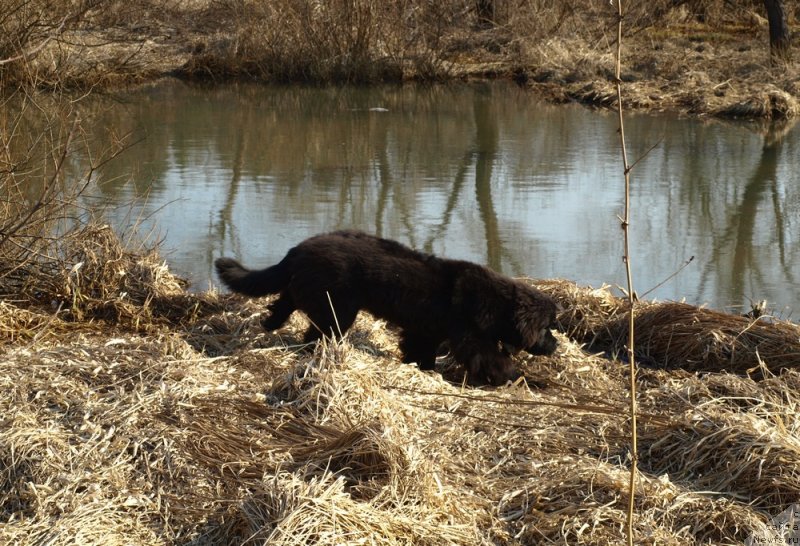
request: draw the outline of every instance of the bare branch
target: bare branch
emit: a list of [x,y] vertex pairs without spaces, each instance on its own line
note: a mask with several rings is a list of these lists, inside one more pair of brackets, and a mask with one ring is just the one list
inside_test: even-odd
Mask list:
[[621,71],[623,7],[622,0],[617,0],[617,30],[615,80],[617,96],[620,144],[623,167],[625,203],[624,217],[622,221],[624,244],[624,260],[627,279],[627,292],[629,307],[628,349],[629,373],[629,382],[631,433],[631,444],[630,451],[631,463],[629,487],[629,498],[626,527],[627,542],[629,546],[634,546],[634,534],[633,527],[635,500],[635,488],[638,469],[636,379],[636,364],[634,356],[634,337],[635,332],[634,315],[634,309],[636,298],[633,286],[629,238],[630,216],[630,175],[632,168],[628,161],[625,137],[621,81]]

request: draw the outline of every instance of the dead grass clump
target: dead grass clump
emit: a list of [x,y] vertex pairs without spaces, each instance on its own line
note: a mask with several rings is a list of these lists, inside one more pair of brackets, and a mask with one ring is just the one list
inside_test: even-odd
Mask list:
[[778,121],[792,119],[800,113],[800,107],[796,98],[787,92],[777,89],[766,91],[742,101],[727,105],[717,110],[715,114],[721,117],[732,118],[757,119],[770,119]]
[[149,523],[152,514],[159,512],[160,493],[158,484],[147,482],[147,476],[162,468],[161,484],[174,479],[188,484],[187,474],[181,470],[179,459],[164,460],[170,440],[159,437],[151,427],[167,389],[157,387],[165,377],[163,362],[188,355],[184,349],[175,354],[176,345],[169,339],[144,343],[126,339],[94,341],[81,336],[68,336],[54,346],[9,348],[0,362],[0,384],[5,394],[0,405],[0,455],[3,483],[0,505],[7,523],[0,532],[0,541],[11,544],[72,544],[79,542],[86,544],[163,543]]
[[562,309],[558,316],[558,320],[560,327],[569,337],[589,341],[598,336],[621,311],[627,304],[621,299],[611,294],[608,285],[595,289],[588,287],[581,287],[571,281],[560,279],[555,280],[543,280],[531,281],[535,286],[555,299]]
[[[523,544],[541,543],[545,541],[574,544],[622,544],[626,519],[626,490],[629,471],[626,467],[585,456],[562,456],[543,461],[537,466],[536,475],[523,482],[511,483],[498,508],[500,517],[511,524],[513,540]],[[733,544],[742,542],[762,525],[762,518],[743,506],[724,498],[720,499],[688,491],[666,477],[642,473],[637,481],[635,530],[636,544]],[[739,528],[731,525],[731,521],[736,521]]]
[[[752,374],[760,378],[765,370],[777,374],[780,370],[800,367],[800,327],[790,322],[764,317],[757,320],[677,302],[640,302],[636,308],[636,350],[643,363],[662,368],[696,371],[728,371],[739,374]],[[568,335],[588,343],[590,347],[614,354],[623,354],[627,336],[628,321],[625,301],[610,294],[606,287],[600,289],[580,288],[567,281],[544,281],[535,285],[555,298],[563,308],[558,318],[561,326]]]
[[[646,361],[665,368],[680,368],[692,371],[728,371],[741,374],[752,373],[760,377],[764,369],[775,373],[786,368],[800,367],[800,327],[784,321],[753,320],[748,318],[676,302],[642,304],[636,314],[637,333],[636,337],[637,353]],[[617,334],[611,344],[616,347],[621,346],[621,339]],[[622,324],[615,329],[624,330]]]
[[800,444],[793,436],[774,433],[774,424],[749,414],[729,413],[715,416],[711,419],[698,412],[683,417],[666,429],[657,427],[647,430],[639,436],[643,452],[642,462],[654,473],[668,473],[672,479],[690,485],[693,489],[724,492],[736,498],[771,511],[800,501],[800,475],[797,470],[800,459]]
[[[618,544],[623,536],[628,470],[625,402],[626,368],[609,359],[588,355],[564,335],[556,356],[519,361],[525,376],[544,381],[541,387],[470,388],[397,361],[392,334],[367,317],[361,316],[345,341],[303,348],[292,345],[307,324],[295,320],[280,332],[265,334],[257,328],[263,303],[229,298],[220,312],[201,316],[191,323],[157,323],[147,336],[99,329],[6,345],[0,365],[0,447],[0,509],[6,516],[0,541],[24,545],[47,541],[56,544],[167,544],[296,543],[451,544],[522,544],[549,541],[577,544]],[[724,373],[700,376],[666,370],[646,370],[640,380],[640,413],[646,446],[637,496],[637,536],[642,544],[739,544],[798,495],[793,438],[800,426],[792,394],[800,381],[792,371],[758,382]],[[592,297],[597,310],[614,304],[598,291]],[[219,351],[213,358],[198,349],[202,339]],[[577,288],[555,283],[574,297]]]
[[217,30],[221,19],[227,22],[221,27],[232,30],[207,34],[208,38],[198,39],[192,55],[180,71],[185,76],[204,79],[223,79],[234,77],[274,81],[324,82],[355,82],[400,81],[410,71],[424,77],[440,77],[445,69],[443,64],[436,60],[440,54],[436,48],[444,30],[459,11],[457,6],[413,2],[409,4],[380,3],[369,0],[344,0],[321,3],[312,3],[283,0],[279,2],[224,2],[211,4],[204,17]]
[[63,250],[63,268],[52,281],[51,287],[54,297],[66,304],[65,308],[69,316],[76,320],[83,320],[85,315],[114,318],[125,315],[135,315],[155,294],[168,295],[182,293],[185,282],[170,273],[165,263],[159,263],[154,253],[139,254],[127,249],[108,225],[88,225]]
[[[340,343],[325,343],[315,352],[316,358],[275,379],[266,398],[288,408],[302,408],[303,413],[313,415],[314,428],[301,422],[299,427],[287,427],[277,432],[280,441],[297,446],[298,451],[292,450],[304,464],[334,470],[358,484],[356,497],[376,498],[388,491],[407,499],[426,504],[431,502],[431,491],[435,490],[428,470],[416,456],[411,424],[422,417],[417,410],[397,401],[384,387],[391,380],[414,372],[414,367],[398,365],[384,371],[386,363],[362,354],[355,358],[349,345]],[[303,446],[300,437],[317,438],[326,437]],[[357,361],[343,370],[340,362]]]
[[115,325],[136,330],[150,331],[165,323],[191,324],[199,318],[221,312],[227,302],[214,293],[195,296],[185,293],[186,281],[172,274],[154,249],[136,248],[120,239],[108,225],[89,223],[66,234],[47,258],[25,260],[18,269],[25,272],[22,285],[15,286],[19,306],[44,306],[57,315],[61,321],[78,322],[102,320]]
[[416,410],[401,404],[377,384],[375,376],[399,372],[415,373],[412,367],[395,363],[385,372],[368,357],[356,356],[345,343],[325,344],[295,363],[294,368],[274,374],[272,388],[254,398],[219,396],[195,400],[185,442],[186,450],[215,477],[225,491],[240,491],[244,479],[250,484],[241,502],[225,511],[227,540],[243,540],[254,536],[271,544],[297,543],[297,535],[324,542],[383,536],[385,544],[475,543],[475,532],[471,515],[446,494],[448,488],[435,478],[437,468],[431,466],[430,455],[421,450],[406,416]]
[[349,495],[343,478],[328,474],[306,478],[301,474],[280,473],[274,476],[266,477],[262,483],[242,505],[240,514],[247,532],[243,537],[278,545],[347,543],[351,544],[372,543],[391,545],[475,544],[478,539],[473,528],[431,521],[430,512],[422,507],[393,511],[379,505],[357,502]]
[[673,481],[691,486],[695,490],[705,489],[722,493],[772,512],[800,500],[800,445],[797,434],[799,423],[794,389],[798,374],[792,369],[779,376],[759,382],[729,374],[712,374],[705,377],[689,376],[679,379],[669,378],[656,390],[647,391],[642,406],[662,413],[670,412],[672,416],[668,423],[655,421],[646,423],[640,435],[640,459],[649,472],[669,475]]
[[13,304],[5,301],[0,301],[0,345],[8,343],[13,344],[26,341],[43,338],[49,330],[48,326],[57,320],[55,316],[20,308]]

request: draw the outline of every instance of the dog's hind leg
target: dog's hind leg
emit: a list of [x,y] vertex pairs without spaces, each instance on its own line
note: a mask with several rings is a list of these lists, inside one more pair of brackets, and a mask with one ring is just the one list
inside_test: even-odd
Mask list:
[[261,320],[261,324],[264,329],[268,331],[272,331],[281,327],[289,318],[292,313],[296,308],[294,301],[290,294],[285,291],[280,294],[278,299],[270,303],[267,308],[269,315]]

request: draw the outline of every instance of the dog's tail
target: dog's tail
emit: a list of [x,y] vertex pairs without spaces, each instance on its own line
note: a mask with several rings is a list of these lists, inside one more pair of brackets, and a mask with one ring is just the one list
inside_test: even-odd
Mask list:
[[217,273],[223,284],[233,291],[252,297],[258,297],[278,293],[288,285],[290,276],[285,260],[275,265],[262,270],[250,270],[231,258],[221,257],[214,262]]

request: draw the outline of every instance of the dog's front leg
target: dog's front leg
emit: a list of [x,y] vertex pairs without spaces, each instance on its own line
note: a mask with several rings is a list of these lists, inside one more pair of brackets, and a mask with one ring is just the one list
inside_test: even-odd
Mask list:
[[402,360],[405,363],[416,363],[421,370],[433,370],[435,367],[435,358],[439,343],[435,340],[420,334],[412,332],[406,331],[401,332],[401,338],[399,346],[403,355]]
[[466,368],[470,381],[484,381],[494,385],[501,385],[509,381],[513,381],[520,375],[509,355],[499,349],[497,342],[468,334],[456,342],[451,341],[454,359]]

